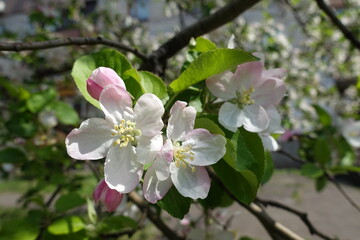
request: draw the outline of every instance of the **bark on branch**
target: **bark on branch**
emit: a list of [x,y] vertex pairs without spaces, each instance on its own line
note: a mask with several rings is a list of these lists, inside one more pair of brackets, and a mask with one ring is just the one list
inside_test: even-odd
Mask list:
[[330,19],[335,26],[343,33],[344,37],[348,39],[352,44],[353,46],[359,50],[360,50],[360,42],[350,31],[337,17],[333,10],[322,0],[314,0],[316,1],[319,8],[323,10],[323,11]]
[[261,0],[235,0],[228,4],[211,15],[202,19],[179,32],[172,38],[166,42],[150,55],[148,60],[144,62],[141,68],[145,70],[153,71],[160,74],[163,70],[158,68],[162,65],[165,64],[166,60],[170,58],[176,54],[180,50],[186,46],[189,42],[191,38],[195,38],[210,32],[215,29],[224,25],[229,22],[233,20],[242,13],[257,4]]
[[64,46],[75,45],[81,46],[82,45],[103,45],[115,48],[125,52],[130,52],[141,59],[146,61],[147,56],[137,50],[119,42],[110,40],[109,39],[105,39],[99,36],[100,37],[71,37],[60,39],[56,39],[47,41],[35,42],[0,42],[0,51],[18,51],[33,50],[37,50],[53,48]]

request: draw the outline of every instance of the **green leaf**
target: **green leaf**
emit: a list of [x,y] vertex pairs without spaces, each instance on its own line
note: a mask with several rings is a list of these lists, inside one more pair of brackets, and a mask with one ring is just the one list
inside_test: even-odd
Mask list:
[[1,221],[0,222],[0,240],[7,240],[11,239],[18,240],[35,240],[38,234],[39,230],[39,226],[37,222],[33,221],[31,217],[16,219],[7,220],[2,217]]
[[218,125],[211,120],[207,118],[197,118],[195,121],[194,129],[195,128],[203,128],[208,130],[213,134],[219,134],[223,136],[225,136],[225,134]]
[[184,90],[190,86],[208,78],[209,77],[222,72],[226,70],[230,69],[242,63],[258,60],[250,54],[244,51],[233,49],[216,49],[204,53],[194,60],[188,67],[179,77],[172,82],[169,86],[175,94],[176,94]]
[[164,99],[168,97],[167,94],[167,90],[165,85],[163,81],[159,77],[155,75],[150,72],[144,71],[138,71],[138,73],[140,77],[140,83],[145,93],[152,93],[154,94],[161,99]]
[[237,171],[248,170],[252,171],[256,176],[260,184],[264,171],[265,160],[264,157],[264,149],[260,139],[256,133],[252,133],[248,132],[243,129],[239,129],[233,136],[230,142],[227,143],[227,152],[224,159],[229,165]]
[[318,105],[314,104],[313,106],[318,116],[320,121],[323,125],[324,126],[330,126],[332,123],[332,119],[328,112],[324,109]]
[[334,173],[338,173],[355,172],[360,173],[360,167],[354,166],[336,166],[332,168],[331,167],[331,171]]
[[11,133],[16,134],[14,135],[22,137],[26,138],[29,138],[35,135],[37,131],[37,125],[34,119],[34,115],[29,113],[30,112],[23,112],[25,113],[20,113],[12,115],[10,119],[5,125]]
[[70,217],[65,217],[58,220],[53,223],[47,228],[50,233],[56,235],[61,235],[74,233],[82,230],[83,228],[84,230],[85,225],[81,218],[77,216],[68,216]]
[[182,219],[189,211],[192,200],[183,196],[178,192],[174,186],[173,186],[165,196],[164,198],[157,202],[158,207],[159,206],[166,211],[172,216],[179,219]]
[[[111,68],[121,77],[124,72],[133,67],[131,65],[123,54],[115,50],[111,49],[104,49],[98,52],[88,55],[81,57],[75,61],[71,74],[75,81],[77,86],[87,101],[99,108],[99,104],[97,100],[93,99],[88,93],[86,87],[86,81],[90,76],[95,69],[99,67],[107,67]],[[130,90],[129,93],[133,94]]]
[[75,125],[79,123],[79,117],[78,113],[74,110],[72,106],[71,106],[67,103],[59,101],[53,101],[49,106],[50,109],[54,111],[56,116],[60,123],[67,125]]
[[204,199],[200,199],[198,200],[202,206],[208,209],[213,209],[219,207],[225,207],[229,206],[233,203],[233,199],[228,195],[220,185],[218,182],[212,180],[210,190],[208,196]]
[[63,212],[85,204],[85,199],[84,199],[78,194],[74,192],[73,193],[69,193],[65,195],[63,195],[57,200],[55,204],[55,208],[57,212]]
[[25,154],[20,150],[16,148],[12,147],[10,147],[0,150],[0,163],[17,163],[26,162],[27,160],[27,158]]
[[314,178],[313,179],[321,177],[324,173],[324,171],[322,169],[315,165],[311,163],[307,163],[303,165],[302,164],[301,170],[301,174],[310,178]]
[[320,176],[322,177],[317,178],[315,181],[316,190],[319,192],[323,190],[325,187],[328,181],[326,177],[324,176]]
[[33,94],[31,97],[26,100],[26,104],[30,112],[35,113],[39,112],[40,111],[47,105],[56,98],[56,93],[54,89],[49,89],[43,92]]
[[264,173],[262,179],[261,184],[265,184],[271,177],[273,173],[274,169],[274,163],[270,152],[267,151],[265,154],[265,164]]
[[141,85],[141,79],[136,69],[132,68],[130,69],[129,69],[122,75],[122,79],[124,80],[127,90],[135,99],[137,99],[142,95],[146,92],[145,91]]
[[216,49],[217,48],[215,44],[211,41],[207,39],[202,37],[198,37],[197,39],[196,37],[196,44],[191,50],[199,52],[205,52]]
[[322,164],[324,164],[330,161],[331,159],[331,152],[328,141],[324,138],[320,137],[316,140],[314,148],[314,157],[316,161]]
[[124,216],[111,216],[102,219],[97,228],[98,233],[107,233],[105,234],[116,233],[122,231],[126,229],[136,229],[137,227],[137,223],[132,219],[128,217]]
[[220,160],[219,162],[212,166],[215,171],[227,189],[240,201],[245,204],[249,204],[255,199],[258,188],[258,183],[256,175],[252,171],[246,170],[236,171],[231,167],[224,161]]

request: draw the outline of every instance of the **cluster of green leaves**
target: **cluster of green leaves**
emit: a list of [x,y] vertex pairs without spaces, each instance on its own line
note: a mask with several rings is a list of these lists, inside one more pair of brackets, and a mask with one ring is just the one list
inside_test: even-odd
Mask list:
[[[268,179],[272,171],[272,160],[265,152],[260,139],[257,134],[248,132],[241,128],[235,133],[231,133],[218,124],[216,115],[210,113],[205,109],[210,106],[209,102],[212,98],[204,85],[204,81],[209,77],[235,67],[239,64],[258,60],[250,54],[241,50],[217,48],[213,42],[200,37],[193,41],[189,48],[186,60],[183,66],[181,74],[166,87],[160,78],[150,73],[134,69],[124,55],[114,50],[107,49],[79,58],[75,63],[72,71],[72,75],[80,91],[89,102],[98,107],[99,103],[88,95],[86,88],[86,80],[96,68],[103,66],[113,68],[124,81],[128,90],[135,100],[145,93],[153,93],[161,99],[168,110],[176,100],[186,101],[195,106],[198,111],[195,127],[207,129],[214,134],[219,134],[227,138],[226,148],[228,153],[218,163],[212,166],[218,180],[213,180],[209,195],[206,199],[199,201],[202,206],[210,209],[227,206],[233,202],[233,197],[245,204],[248,204],[253,201],[260,185]],[[192,200],[184,197],[173,187],[169,192],[157,205],[176,218],[182,218],[188,213]],[[228,191],[223,191],[224,186]]]

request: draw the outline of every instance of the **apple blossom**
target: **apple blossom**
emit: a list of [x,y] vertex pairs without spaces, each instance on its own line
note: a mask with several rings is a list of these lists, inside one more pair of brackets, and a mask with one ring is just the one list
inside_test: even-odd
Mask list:
[[114,84],[118,85],[124,89],[126,91],[126,87],[123,81],[113,69],[105,67],[99,67],[93,71],[91,76],[88,78],[86,82],[87,86],[87,90],[88,92],[94,99],[99,100],[101,92],[106,85]]
[[269,119],[269,124],[267,128],[263,131],[259,133],[258,134],[261,139],[265,149],[271,151],[277,151],[279,148],[277,141],[269,134],[274,133],[283,133],[284,131],[282,127],[281,126],[281,118],[276,109],[275,106],[271,105],[265,109],[268,117]]
[[111,189],[109,188],[104,179],[103,178],[98,184],[93,193],[93,198],[96,204],[102,203],[104,205],[104,209],[108,212],[112,212],[115,211],[122,201],[123,197],[123,194],[116,191],[117,190]]
[[342,127],[342,133],[344,137],[349,143],[352,146],[356,148],[360,148],[360,121],[348,120],[349,121],[345,121]]
[[219,113],[219,123],[232,132],[236,132],[237,128],[244,126],[245,129],[251,132],[260,132],[265,130],[269,124],[269,119],[266,113],[265,108],[270,105],[274,105],[278,104],[285,94],[285,87],[284,83],[281,79],[285,74],[285,69],[279,69],[263,70],[263,64],[259,61],[239,64],[234,74],[230,70],[214,76],[206,80],[206,84],[211,93],[219,99],[216,101],[226,101],[220,108]]
[[162,147],[163,141],[161,133],[163,126],[162,117],[164,110],[162,103],[154,94],[147,93],[141,96],[133,108],[130,95],[121,86],[115,85],[110,85],[104,88],[100,96],[100,106],[105,114],[105,119],[97,118],[91,118],[83,122],[78,129],[72,130],[66,138],[66,145],[68,154],[75,159],[86,160],[94,160],[106,157],[104,170],[105,180],[109,187],[123,193],[127,193],[131,191],[136,187],[140,180],[143,172],[143,165],[153,160]]
[[182,196],[196,199],[200,198],[203,199],[207,197],[210,187],[210,179],[205,167],[209,165],[214,164],[224,156],[226,150],[225,146],[226,142],[224,136],[211,134],[207,129],[193,129],[196,115],[196,110],[192,107],[186,107],[186,103],[181,101],[177,101],[170,110],[170,116],[167,129],[167,139],[159,154],[145,174],[143,188],[144,196],[149,202],[154,203],[160,199],[165,195],[173,184]]

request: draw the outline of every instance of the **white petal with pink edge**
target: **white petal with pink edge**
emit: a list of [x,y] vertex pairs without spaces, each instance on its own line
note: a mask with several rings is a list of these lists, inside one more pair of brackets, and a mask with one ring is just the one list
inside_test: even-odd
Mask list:
[[187,140],[182,143],[183,147],[189,146],[193,155],[194,159],[193,160],[187,159],[187,162],[192,165],[201,166],[205,166],[214,164],[222,158],[225,154],[226,150],[225,146],[226,144],[226,140],[223,136],[219,135],[211,134],[208,130],[204,129],[195,129],[185,136]]
[[154,160],[156,156],[157,156],[163,145],[163,138],[161,134],[158,134],[157,136],[151,137],[142,136],[138,137],[138,140],[136,149],[137,161],[142,164],[146,164]]
[[186,134],[194,128],[194,126],[196,115],[196,109],[193,107],[186,107],[187,103],[185,102],[180,101],[176,101],[174,105],[172,107],[170,111],[171,116],[170,117],[168,123],[167,132],[167,136],[169,139],[176,140],[174,141],[182,140]]
[[174,185],[181,195],[195,199],[199,198],[203,199],[207,197],[210,187],[210,179],[205,167],[199,166],[194,166],[195,170],[194,172],[189,166],[184,167],[180,166],[179,168],[175,166],[174,162],[170,164],[171,179]]
[[81,160],[91,160],[100,159],[105,157],[110,147],[114,140],[112,135],[112,130],[113,126],[111,122],[107,120],[98,118],[92,118],[87,120],[86,120],[80,125],[79,129],[75,129],[70,132],[66,138],[65,142],[67,149],[68,154],[73,158]]
[[219,113],[219,117],[218,119],[220,124],[224,126],[227,129],[233,132],[236,132],[238,128],[242,126],[244,122],[244,115],[243,111],[234,104],[226,102],[220,108]]
[[244,114],[244,128],[249,131],[252,132],[259,132],[263,131],[267,128],[269,124],[269,120],[265,110],[264,108],[258,105],[254,104],[246,106],[243,110]]
[[162,199],[166,194],[169,190],[173,184],[171,180],[171,178],[163,179],[165,180],[161,181],[156,177],[155,169],[151,166],[147,171],[144,178],[143,189],[143,193],[146,200],[153,204]]
[[262,64],[259,60],[254,62],[250,62],[238,65],[237,70],[236,68],[235,76],[237,80],[237,84],[233,86],[236,90],[241,92],[257,85],[262,81],[261,77],[263,68]]
[[206,80],[206,85],[212,94],[217,97],[223,100],[228,100],[232,99],[236,97],[235,90],[236,92],[236,87],[234,87],[234,86],[238,80],[234,78],[234,74],[230,71],[226,71],[226,72],[215,75],[211,77]]

